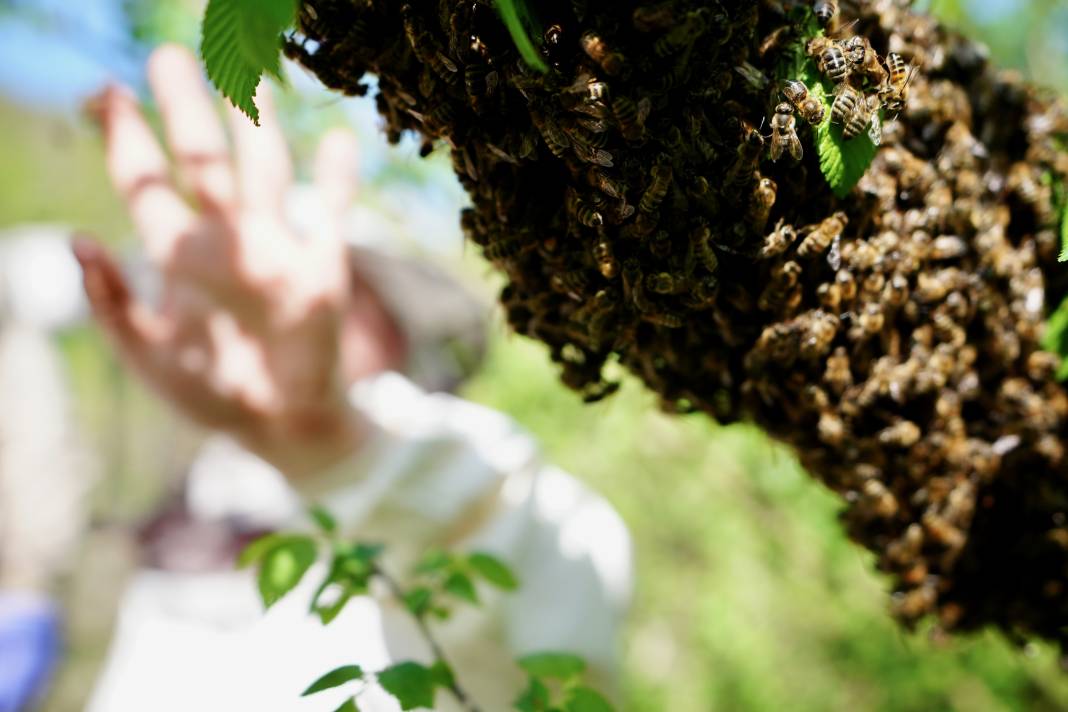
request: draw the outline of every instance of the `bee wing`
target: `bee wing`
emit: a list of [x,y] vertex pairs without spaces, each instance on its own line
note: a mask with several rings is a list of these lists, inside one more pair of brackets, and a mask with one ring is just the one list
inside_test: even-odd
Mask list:
[[770,147],[770,157],[772,161],[777,161],[781,158],[783,151],[783,143],[779,141],[772,140]]
[[799,139],[795,135],[789,142],[789,149],[791,155],[795,161],[800,161],[803,156],[803,148]]

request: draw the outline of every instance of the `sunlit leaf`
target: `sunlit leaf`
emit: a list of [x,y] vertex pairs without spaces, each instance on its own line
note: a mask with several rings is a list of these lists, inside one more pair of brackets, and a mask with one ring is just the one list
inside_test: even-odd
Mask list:
[[362,679],[364,675],[363,669],[357,665],[345,665],[337,668],[323,675],[309,686],[301,695],[306,696],[337,687],[353,681]]
[[263,556],[260,566],[258,578],[259,591],[265,607],[270,607],[295,587],[316,559],[317,549],[314,541],[310,537],[295,535],[287,535]]
[[201,31],[201,53],[209,79],[230,102],[258,124],[259,112],[254,102],[255,91],[265,71],[279,77],[282,45],[281,33],[294,22],[297,0],[209,0],[204,15]]
[[403,662],[392,666],[380,672],[376,676],[381,687],[395,698],[403,710],[411,710],[421,707],[434,708],[435,675],[429,668],[414,662]]
[[286,535],[277,533],[272,533],[261,537],[253,541],[244,548],[239,554],[237,558],[237,568],[244,568],[260,562],[267,553],[281,542],[286,539]]

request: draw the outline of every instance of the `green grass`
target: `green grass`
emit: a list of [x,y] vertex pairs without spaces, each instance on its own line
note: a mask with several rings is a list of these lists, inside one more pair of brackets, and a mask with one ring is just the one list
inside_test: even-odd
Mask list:
[[637,595],[625,647],[625,709],[639,711],[705,712],[709,710],[962,710],[1068,709],[1068,680],[1058,671],[1052,650],[1040,645],[1021,653],[992,633],[936,646],[924,633],[906,634],[886,614],[885,582],[874,573],[872,557],[847,541],[837,522],[838,499],[802,471],[791,454],[748,426],[718,427],[702,416],[679,418],[658,414],[653,398],[629,381],[619,396],[589,408],[558,384],[541,347],[514,337],[496,341],[486,369],[466,390],[470,398],[508,412],[538,436],[549,456],[610,498],[630,526],[637,548]]

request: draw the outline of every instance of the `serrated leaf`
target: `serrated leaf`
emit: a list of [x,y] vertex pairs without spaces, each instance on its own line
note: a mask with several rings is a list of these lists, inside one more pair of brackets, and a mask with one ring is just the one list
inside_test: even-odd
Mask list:
[[600,694],[591,688],[583,686],[577,686],[570,689],[564,707],[567,712],[613,712],[613,706]]
[[316,559],[317,549],[314,541],[309,537],[297,535],[287,535],[264,555],[261,562],[257,581],[260,594],[265,607],[269,608],[297,585]]
[[334,669],[323,675],[314,682],[303,692],[301,696],[308,696],[326,690],[331,689],[350,682],[363,679],[364,675],[363,669],[358,665],[346,665]]
[[334,533],[337,529],[337,524],[336,520],[330,512],[324,507],[320,505],[314,505],[309,510],[309,514],[322,531],[326,533]]
[[570,653],[554,652],[542,652],[523,656],[517,660],[518,665],[532,677],[568,680],[582,674],[586,669],[586,662],[580,657]]
[[255,93],[264,71],[280,77],[281,33],[294,21],[297,0],[209,0],[204,14],[201,31],[201,54],[209,78],[214,86],[236,107],[247,115],[258,125],[259,112],[254,102]]
[[503,21],[524,61],[532,68],[543,73],[548,71],[548,67],[543,60],[528,35],[525,27],[524,16],[529,18],[530,14],[529,9],[525,4],[525,0],[496,0],[495,3]]
[[476,573],[488,582],[503,590],[512,591],[518,587],[518,581],[510,568],[501,560],[489,554],[482,552],[477,552],[468,556],[468,564]]
[[435,676],[431,670],[425,666],[414,662],[403,662],[392,666],[380,672],[376,676],[381,687],[395,698],[403,710],[411,710],[421,707],[432,708],[434,703],[435,681]]
[[841,127],[831,123],[828,118],[816,131],[816,141],[821,171],[836,197],[843,198],[849,194],[866,172],[878,150],[865,131],[848,141],[843,138]]

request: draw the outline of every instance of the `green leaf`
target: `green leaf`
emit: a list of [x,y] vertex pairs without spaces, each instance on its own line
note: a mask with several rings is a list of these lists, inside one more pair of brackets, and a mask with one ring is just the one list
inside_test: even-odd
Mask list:
[[446,551],[438,549],[427,551],[415,566],[416,573],[433,573],[444,569],[448,567],[452,564],[454,557]]
[[255,93],[264,71],[279,77],[282,43],[281,33],[294,22],[297,0],[209,0],[204,15],[201,32],[201,54],[209,78],[219,91],[258,125],[259,113],[254,101]]
[[350,698],[340,705],[334,712],[360,712],[354,698]]
[[822,77],[811,60],[807,60],[802,75],[812,94],[825,105],[825,119],[815,130],[815,140],[821,171],[832,191],[839,198],[846,197],[868,169],[878,150],[866,131],[847,141],[842,137],[842,127],[831,122],[831,105],[833,101],[833,90]]
[[564,707],[567,712],[613,712],[613,707],[605,698],[593,689],[583,686],[576,686],[569,691]]
[[352,681],[363,679],[364,673],[363,669],[357,665],[349,665],[339,667],[323,675],[313,683],[303,692],[301,696],[306,696],[337,687]]
[[524,26],[524,16],[529,19],[530,14],[524,0],[496,0],[497,9],[515,44],[525,62],[534,69],[543,73],[548,71],[548,67],[530,39]]
[[264,555],[260,567],[258,579],[259,591],[265,607],[269,608],[297,585],[316,559],[317,549],[314,541],[310,537],[297,535],[287,535]]
[[510,591],[517,590],[518,582],[511,569],[498,558],[483,552],[477,552],[470,555],[467,560],[470,567],[488,582],[503,590]]
[[244,548],[237,557],[237,568],[245,568],[253,564],[259,563],[267,553],[281,542],[286,539],[288,535],[277,533],[272,533],[263,536],[253,541]]
[[548,709],[550,702],[550,694],[548,689],[545,684],[535,677],[531,677],[527,688],[523,691],[513,704],[515,708],[519,712],[544,712]]
[[453,671],[445,661],[441,660],[437,660],[430,668],[431,675],[436,686],[442,688],[452,688],[455,684],[455,676]]
[[420,586],[412,589],[406,592],[403,598],[403,602],[408,611],[413,615],[420,618],[430,610],[432,602],[433,592],[428,587]]
[[330,512],[324,507],[320,505],[314,505],[309,510],[309,514],[323,532],[328,533],[334,533],[337,529],[337,524],[336,520]]
[[478,596],[471,578],[462,572],[455,571],[446,578],[443,584],[443,589],[447,592],[455,597],[473,604],[479,604]]
[[530,675],[534,677],[564,680],[568,680],[578,676],[585,672],[587,666],[582,658],[572,654],[557,652],[543,652],[525,655],[517,660],[518,665]]
[[1061,363],[1055,376],[1060,380],[1068,379],[1068,327],[1068,299],[1067,297],[1047,319],[1041,343],[1042,349],[1061,356]]
[[1068,201],[1067,199],[1061,209],[1060,227],[1061,231],[1060,237],[1062,249],[1058,257],[1058,261],[1063,262],[1068,261]]
[[432,708],[434,704],[435,680],[435,675],[429,668],[414,662],[402,662],[385,669],[377,674],[378,681],[382,688],[396,699],[403,710],[410,710],[422,707]]

